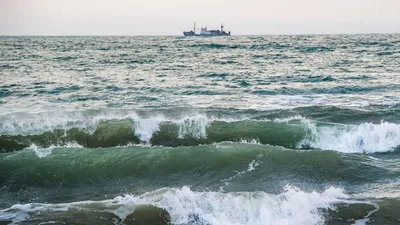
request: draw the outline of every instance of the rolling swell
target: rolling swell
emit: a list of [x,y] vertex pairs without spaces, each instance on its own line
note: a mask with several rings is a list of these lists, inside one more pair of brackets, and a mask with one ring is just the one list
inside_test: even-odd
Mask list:
[[[339,186],[346,184],[358,185],[365,182],[382,182],[385,178],[399,175],[373,164],[374,161],[362,155],[348,155],[336,152],[308,151],[297,151],[267,145],[236,143],[221,143],[210,145],[172,148],[160,147],[130,147],[107,149],[54,148],[52,153],[43,158],[38,158],[32,150],[1,154],[0,158],[2,169],[0,186],[5,200],[0,221],[29,224],[51,221],[71,223],[79,218],[80,223],[95,224],[100,222],[99,218],[108,221],[119,221],[127,224],[230,224],[237,220],[242,224],[265,224],[265,220],[272,224],[290,221],[297,224],[301,218],[302,224],[320,224],[340,218],[344,218],[348,221],[364,218],[374,207],[367,202],[361,202],[362,207],[347,202],[348,195]],[[92,201],[82,201],[79,196],[68,194],[85,188],[87,184],[91,186],[90,193],[81,193]],[[24,200],[18,204],[12,203],[26,192],[35,197],[34,203]],[[117,196],[109,198],[105,201],[103,196]],[[120,188],[122,183],[130,189]],[[339,207],[342,203],[352,207]],[[50,191],[43,192],[43,187]],[[49,202],[44,204],[38,202]]]
[[[4,201],[0,204],[2,216],[0,220],[9,223],[37,224],[39,222],[55,221],[69,224],[79,218],[80,223],[91,224],[115,220],[128,224],[224,224],[239,221],[243,224],[265,224],[265,217],[270,224],[277,222],[288,221],[298,224],[299,219],[305,224],[340,224],[345,221],[364,220],[385,221],[385,214],[398,209],[398,201],[385,201],[383,210],[379,211],[379,207],[367,201],[360,202],[348,201],[348,196],[342,189],[334,186],[346,186],[349,192],[357,190],[365,183],[383,183],[388,177],[397,178],[400,174],[384,168],[371,158],[363,155],[346,154],[330,151],[296,151],[268,145],[237,143],[217,143],[219,144],[173,148],[159,147],[143,147],[137,146],[108,149],[55,148],[51,149],[27,149],[23,151],[0,154],[1,170],[0,179],[1,191]],[[101,199],[98,201],[82,201],[80,195],[70,195],[71,191],[76,193],[88,186],[91,192],[82,192],[89,199]],[[12,203],[27,193],[33,197],[35,203],[22,200],[18,204]],[[118,196],[113,199],[103,200],[105,196]],[[37,157],[42,153],[51,150],[42,158]],[[142,190],[156,190],[145,194]],[[37,202],[51,202],[43,205]],[[130,189],[121,188],[122,184]],[[238,215],[233,218],[227,215]],[[396,224],[395,220],[389,223]]]
[[10,153],[4,153],[0,155],[1,166],[0,185],[6,190],[12,192],[34,187],[59,187],[58,194],[64,188],[70,188],[90,184],[96,184],[100,187],[110,185],[114,186],[114,181],[131,183],[130,191],[134,191],[137,185],[146,190],[158,188],[165,186],[181,186],[188,184],[197,189],[219,190],[222,186],[226,190],[238,191],[245,190],[249,191],[258,190],[262,187],[269,191],[280,191],[283,185],[288,182],[292,184],[305,185],[305,188],[320,188],[332,182],[336,183],[340,182],[356,184],[364,182],[375,182],[381,179],[399,175],[377,165],[375,161],[363,155],[350,155],[329,151],[298,151],[267,145],[225,142],[219,144],[173,148],[161,147],[145,147],[135,146],[120,148],[113,148],[85,149],[77,148],[27,149],[23,151]]
[[[332,150],[349,153],[371,153],[392,151],[400,147],[400,125],[396,123],[383,122],[375,123],[347,124],[314,121],[300,116],[295,116],[282,119],[271,119],[276,113],[269,115],[253,115],[254,119],[244,118],[219,118],[202,115],[188,116],[177,119],[172,119],[165,116],[159,116],[143,118],[138,116],[108,117],[98,119],[92,118],[92,121],[68,120],[58,124],[52,124],[51,120],[44,124],[32,124],[28,123],[18,124],[9,123],[2,127],[3,131],[0,140],[3,152],[18,150],[34,145],[43,148],[54,146],[78,145],[88,148],[110,147],[143,144],[147,145],[172,147],[183,146],[194,146],[228,141],[235,142],[253,142],[291,148]],[[321,117],[320,112],[315,111],[313,115]],[[26,133],[18,132],[22,128]],[[337,116],[341,116],[338,112]]]
[[215,121],[210,120],[205,117],[196,117],[184,119],[180,121],[165,121],[154,119],[146,119],[139,121],[125,120],[103,121],[99,122],[92,131],[85,128],[58,129],[38,134],[30,135],[1,135],[0,140],[3,151],[8,151],[19,150],[34,144],[43,147],[49,147],[53,145],[65,145],[69,143],[76,143],[82,146],[90,148],[120,146],[131,144],[146,144],[168,146],[174,147],[179,146],[191,146],[226,141],[249,141],[256,140],[263,144],[269,144],[282,146],[292,148],[306,135],[303,127],[298,125],[292,125],[278,124],[266,121],[239,121],[235,122]]

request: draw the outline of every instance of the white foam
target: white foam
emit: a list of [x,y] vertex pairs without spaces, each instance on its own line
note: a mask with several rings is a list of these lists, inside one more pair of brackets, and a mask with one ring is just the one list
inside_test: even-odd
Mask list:
[[50,209],[52,211],[68,211],[68,207],[64,204],[47,204],[34,203],[30,204],[18,204],[14,205],[8,209],[2,210],[0,210],[0,221],[11,221],[10,225],[17,225],[26,220],[30,218],[30,214],[35,213],[39,213],[44,210]]
[[299,121],[303,123],[309,123],[312,121],[308,119],[298,115],[297,115],[295,116],[294,116],[286,118],[278,119],[274,119],[273,122],[278,123],[288,123],[294,121]]
[[10,221],[12,222],[8,225],[17,225],[21,223],[23,221],[27,220],[29,217],[27,213],[23,211],[17,211],[13,212],[14,211],[10,210],[11,212],[6,212],[9,210],[5,210],[1,211],[0,209],[0,221]]
[[199,139],[202,138],[206,138],[207,134],[206,135],[206,130],[213,120],[212,119],[200,114],[196,115],[186,116],[180,119],[175,119],[167,118],[162,115],[154,117],[148,118],[142,119],[144,118],[136,118],[135,125],[135,134],[139,137],[141,141],[148,143],[154,134],[155,132],[159,131],[161,123],[170,123],[177,124],[178,128],[178,138],[191,137]]
[[159,125],[163,122],[167,120],[161,116],[159,117],[148,119],[137,119],[135,122],[135,127],[134,131],[141,141],[146,142],[148,143],[152,137],[155,132],[159,131]]
[[185,117],[178,121],[175,121],[178,123],[179,127],[179,131],[178,136],[179,138],[183,138],[186,136],[190,136],[198,139],[207,137],[206,136],[206,130],[212,121],[212,120],[203,115],[198,115],[190,117]]
[[331,150],[348,153],[371,153],[391,151],[400,145],[400,125],[386,122],[381,122],[380,124],[366,123],[358,125],[347,125],[331,123],[322,123],[318,125],[311,120],[298,115],[296,116],[272,120],[276,123],[289,123],[294,121],[298,121],[304,125],[307,133],[306,137],[296,146],[299,147],[310,147],[325,150]]
[[82,148],[84,147],[74,142],[71,142],[64,145],[52,145],[46,148],[45,148],[38,146],[35,144],[30,145],[27,149],[33,150],[38,157],[40,158],[44,158],[52,154],[53,149],[60,148]]
[[364,218],[362,219],[357,220],[351,225],[366,225],[366,224],[369,220],[369,218]]
[[254,171],[256,168],[257,167],[259,166],[259,162],[258,162],[255,160],[254,160],[249,163],[247,171],[250,172],[250,171]]
[[[331,187],[322,192],[305,192],[295,187],[286,186],[281,194],[270,194],[263,192],[233,192],[229,193],[213,192],[196,192],[185,186],[179,189],[165,188],[139,196],[120,196],[110,200],[98,201],[87,201],[71,203],[51,204],[37,204],[15,205],[8,209],[0,210],[0,218],[4,219],[13,220],[15,225],[27,218],[29,214],[43,215],[42,212],[51,213],[51,211],[67,211],[72,209],[85,210],[97,212],[108,212],[113,213],[122,220],[132,213],[138,205],[148,205],[150,204],[168,211],[171,217],[173,224],[199,224],[222,225],[287,225],[291,224],[304,225],[322,224],[324,221],[324,216],[320,213],[319,209],[334,209],[334,204],[345,200],[347,196],[342,189]],[[10,214],[16,211],[20,214]]]
[[255,139],[249,139],[251,140],[244,139],[242,139],[238,142],[246,144],[260,145],[260,144],[259,140]]
[[400,125],[386,122],[383,122],[379,124],[365,123],[358,125],[351,125],[317,126],[312,123],[305,124],[310,132],[305,139],[299,143],[298,147],[306,146],[326,150],[333,150],[348,153],[371,153],[392,151],[393,150],[400,145]]
[[42,222],[37,225],[53,224],[55,224],[60,221],[48,221],[46,222]]
[[157,198],[153,198],[151,203],[159,207],[167,210],[170,214],[174,224],[186,224],[195,223],[191,219],[195,214],[198,219],[199,224],[226,225],[265,225],[294,224],[303,225],[322,224],[325,218],[319,213],[318,209],[323,208],[333,208],[333,204],[338,202],[342,198],[347,198],[341,189],[331,187],[321,193],[316,192],[306,193],[294,187],[286,186],[284,192],[278,195],[268,194],[264,192],[239,192],[231,193],[209,192],[197,192],[191,191],[187,186],[180,189],[173,189],[169,190]]

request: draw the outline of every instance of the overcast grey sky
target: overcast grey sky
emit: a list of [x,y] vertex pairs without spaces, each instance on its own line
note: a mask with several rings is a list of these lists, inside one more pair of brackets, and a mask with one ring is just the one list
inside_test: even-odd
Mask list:
[[182,30],[192,30],[193,21],[197,22],[198,26],[206,25],[210,28],[219,28],[220,23],[224,22],[226,30],[231,30],[233,35],[285,34],[324,33],[374,33],[378,32],[400,33],[400,0],[239,0],[201,0],[197,1],[185,0],[0,0],[0,35],[182,35]]

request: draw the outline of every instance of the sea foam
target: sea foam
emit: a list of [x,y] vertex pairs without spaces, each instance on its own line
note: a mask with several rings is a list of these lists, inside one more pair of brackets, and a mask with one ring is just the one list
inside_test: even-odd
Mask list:
[[383,122],[379,124],[365,123],[358,125],[343,125],[317,126],[313,123],[307,123],[306,125],[309,130],[309,134],[298,144],[298,147],[306,146],[326,150],[333,150],[346,153],[375,153],[392,151],[400,145],[400,125],[386,122]]
[[306,225],[321,224],[326,220],[319,209],[335,209],[335,204],[345,200],[347,196],[341,188],[330,187],[322,192],[304,192],[297,188],[287,185],[281,194],[270,194],[263,192],[233,192],[229,193],[213,192],[196,192],[185,186],[181,188],[164,188],[138,196],[127,195],[117,197],[113,199],[101,201],[88,201],[68,203],[52,204],[42,204],[36,203],[23,205],[19,204],[12,206],[11,208],[0,211],[0,219],[13,221],[14,225],[29,218],[28,214],[31,215],[43,216],[51,211],[66,212],[70,210],[84,210],[98,212],[105,212],[112,213],[117,216],[123,221],[134,212],[136,207],[140,205],[152,205],[167,210],[170,215],[173,224],[224,225],[287,225],[291,224]]

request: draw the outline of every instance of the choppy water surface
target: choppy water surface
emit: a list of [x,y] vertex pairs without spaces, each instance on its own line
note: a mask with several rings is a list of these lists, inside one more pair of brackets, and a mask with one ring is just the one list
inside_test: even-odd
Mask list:
[[0,224],[196,224],[200,225],[315,224],[400,224],[400,35],[370,35],[292,36],[256,36],[200,38],[166,37],[0,37]]

